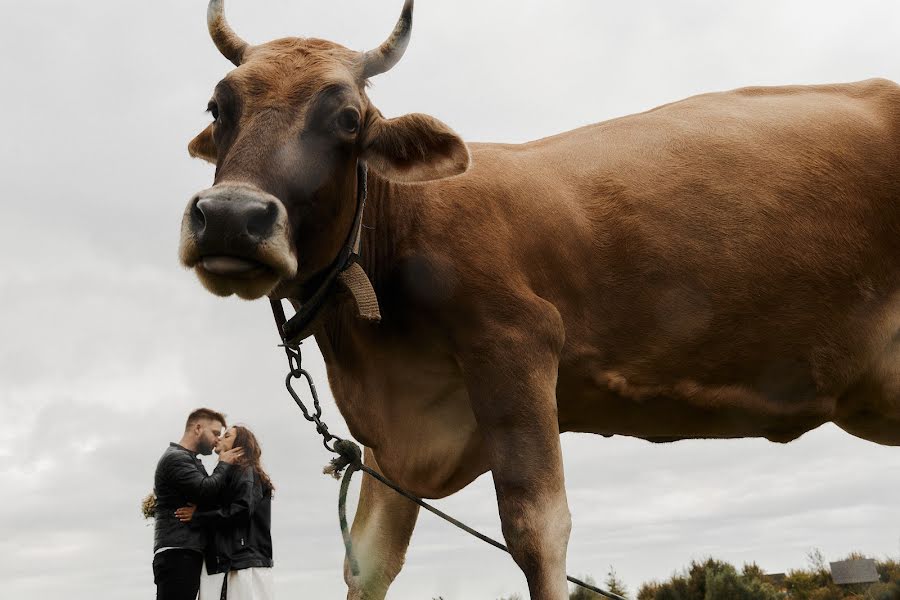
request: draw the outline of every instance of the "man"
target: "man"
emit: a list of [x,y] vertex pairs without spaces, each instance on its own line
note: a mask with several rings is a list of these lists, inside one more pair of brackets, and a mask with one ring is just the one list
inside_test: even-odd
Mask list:
[[207,408],[199,408],[189,414],[183,436],[178,443],[171,443],[158,462],[155,475],[154,491],[157,498],[153,565],[154,581],[157,587],[157,600],[195,600],[198,593],[206,536],[204,529],[190,527],[180,522],[175,514],[176,509],[187,504],[214,503],[226,480],[232,464],[243,455],[243,450],[239,447],[220,454],[218,463],[212,474],[208,476],[197,454],[210,455],[225,426],[225,419],[222,414]]

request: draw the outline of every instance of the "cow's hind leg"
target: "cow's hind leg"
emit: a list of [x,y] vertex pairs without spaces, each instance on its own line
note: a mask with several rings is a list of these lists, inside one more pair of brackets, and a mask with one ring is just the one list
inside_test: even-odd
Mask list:
[[484,438],[494,480],[503,534],[513,558],[525,574],[532,600],[565,600],[569,597],[566,576],[566,550],[571,524],[565,489],[555,393],[559,348],[562,344],[562,325],[556,310],[546,304],[532,314],[526,314],[515,324],[486,323],[479,327],[478,338],[462,352],[461,360],[475,416]]
[[[367,475],[363,475],[358,506],[351,530],[354,552],[360,568],[359,575],[353,576],[345,559],[344,575],[348,588],[348,600],[383,600],[389,587],[402,568],[406,552],[416,522],[419,506]],[[370,449],[366,448],[364,459],[366,465],[381,472]]]

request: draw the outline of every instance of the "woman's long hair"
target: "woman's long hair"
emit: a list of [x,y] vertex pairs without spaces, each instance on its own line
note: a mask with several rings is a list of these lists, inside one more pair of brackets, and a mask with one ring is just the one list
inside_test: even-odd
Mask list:
[[270,478],[261,465],[261,450],[256,437],[248,428],[242,425],[235,425],[235,439],[232,447],[239,447],[243,449],[243,455],[239,460],[240,465],[246,467],[251,467],[261,480],[264,493],[270,494],[274,491],[274,487]]

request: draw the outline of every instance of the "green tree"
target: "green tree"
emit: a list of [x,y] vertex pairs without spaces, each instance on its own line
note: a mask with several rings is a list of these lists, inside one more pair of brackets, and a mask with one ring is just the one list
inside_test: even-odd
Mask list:
[[750,563],[744,564],[741,574],[745,579],[766,582],[767,580],[765,573],[761,567],[760,567],[755,563]]
[[830,572],[830,568],[826,565],[826,561],[823,552],[818,548],[812,548],[807,554],[807,561],[810,568],[813,573],[822,574],[826,574]]
[[704,600],[777,600],[781,595],[771,585],[755,577],[747,577],[737,573],[736,569],[730,565],[726,566],[717,572],[707,572],[706,592]]
[[739,574],[733,566],[725,562],[709,558],[704,563],[693,561],[687,571],[673,576],[668,582],[644,584],[638,593],[637,600],[783,600],[783,595],[763,580],[761,569],[754,565],[744,566],[744,574]]
[[815,592],[820,589],[826,588],[830,582],[830,576],[825,581],[820,573],[800,569],[802,570],[792,570],[787,573],[784,583],[785,587],[788,591],[790,600],[813,600]]
[[614,593],[623,597],[627,597],[628,593],[625,584],[618,577],[613,566],[610,565],[606,578],[604,581],[604,586],[605,590]]

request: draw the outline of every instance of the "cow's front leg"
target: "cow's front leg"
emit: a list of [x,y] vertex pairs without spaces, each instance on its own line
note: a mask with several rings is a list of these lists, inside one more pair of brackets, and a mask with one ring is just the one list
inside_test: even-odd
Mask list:
[[559,354],[564,336],[560,316],[552,306],[542,304],[535,313],[521,320],[522,325],[484,326],[478,336],[478,341],[462,352],[462,363],[473,409],[486,444],[495,485],[503,533],[513,558],[525,574],[532,600],[564,600],[568,598],[565,568],[567,546],[571,525],[565,490],[555,392]]
[[[345,559],[344,575],[348,588],[348,600],[383,600],[390,585],[401,569],[418,513],[419,506],[367,475],[363,475],[358,505],[351,530],[354,553],[359,565],[359,575],[353,576]],[[365,447],[364,460],[366,465],[381,472],[371,450]]]

